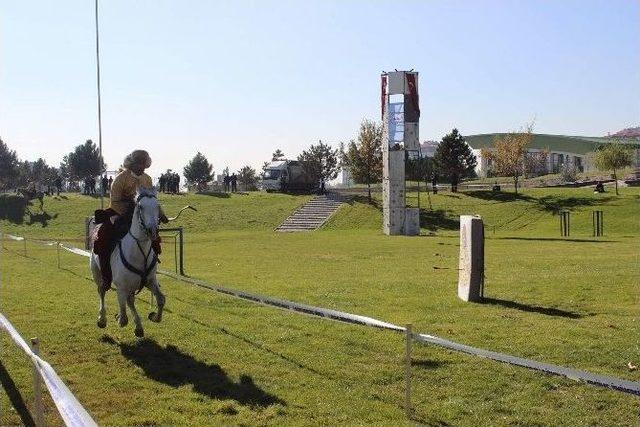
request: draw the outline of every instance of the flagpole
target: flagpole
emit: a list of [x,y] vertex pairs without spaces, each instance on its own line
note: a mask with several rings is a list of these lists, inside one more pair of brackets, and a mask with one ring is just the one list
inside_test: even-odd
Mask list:
[[96,46],[96,61],[97,83],[97,101],[98,123],[98,130],[99,134],[98,136],[100,163],[100,199],[101,209],[104,209],[104,188],[102,188],[103,165],[104,165],[102,154],[102,134],[101,111],[101,102],[100,69],[99,40],[98,4],[98,0],[95,0],[95,24]]

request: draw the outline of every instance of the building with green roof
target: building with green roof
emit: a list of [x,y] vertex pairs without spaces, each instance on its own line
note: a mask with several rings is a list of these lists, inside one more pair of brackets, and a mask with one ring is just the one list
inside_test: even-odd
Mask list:
[[[542,173],[558,173],[564,164],[569,164],[573,165],[581,172],[592,168],[588,159],[588,154],[594,152],[600,145],[612,142],[612,138],[600,137],[588,137],[540,134],[533,134],[533,138],[528,148],[529,153],[538,153],[545,150],[548,154],[546,168],[537,172]],[[482,177],[486,177],[492,163],[487,159],[483,159],[481,149],[492,149],[495,139],[507,134],[503,133],[493,133],[491,134],[484,134],[465,136],[465,140],[476,156],[477,160],[476,173]],[[638,139],[627,139],[620,142],[638,144]]]

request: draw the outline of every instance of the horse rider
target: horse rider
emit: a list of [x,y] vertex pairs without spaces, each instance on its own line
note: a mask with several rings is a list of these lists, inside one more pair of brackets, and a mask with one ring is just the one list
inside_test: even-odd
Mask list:
[[[98,254],[103,281],[103,286],[109,288],[112,278],[112,274],[110,266],[110,257],[116,240],[125,235],[130,226],[135,206],[135,196],[139,187],[149,188],[153,187],[152,178],[143,171],[151,166],[151,158],[146,150],[135,150],[125,158],[123,164],[124,170],[118,174],[111,185],[110,194],[110,204],[108,209],[96,211],[96,224],[101,224],[94,245],[94,253]],[[160,237],[151,244],[157,254],[161,254]],[[159,220],[164,223],[169,222],[161,208]]]

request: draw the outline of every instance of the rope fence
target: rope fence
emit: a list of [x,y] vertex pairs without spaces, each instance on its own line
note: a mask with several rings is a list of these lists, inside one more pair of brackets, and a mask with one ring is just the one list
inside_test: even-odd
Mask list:
[[44,425],[42,398],[40,390],[40,380],[42,380],[46,386],[53,401],[66,425],[71,427],[98,426],[92,418],[67,387],[49,363],[48,363],[39,356],[39,342],[36,338],[32,339],[33,348],[24,340],[15,328],[4,315],[0,312],[0,326],[9,336],[13,341],[31,360],[34,370],[34,389],[35,403],[34,401],[35,415],[34,420],[38,426]]
[[[572,380],[633,395],[640,396],[640,382],[632,381],[604,375],[595,374],[562,366],[551,364],[470,346],[427,334],[413,333],[410,329],[377,319],[365,316],[293,302],[262,295],[254,294],[217,285],[162,269],[158,269],[157,273],[181,282],[236,298],[267,306],[342,322],[378,328],[403,333],[407,340],[415,341],[420,343],[436,345],[454,351],[529,369],[540,372],[565,377]],[[66,251],[80,256],[89,257],[91,252],[58,242],[39,241],[47,245],[54,245]],[[410,396],[410,374],[407,372],[407,395]],[[25,238],[4,234],[8,238],[18,241]],[[410,345],[407,344],[407,352],[410,353]],[[410,407],[408,396],[406,406]]]

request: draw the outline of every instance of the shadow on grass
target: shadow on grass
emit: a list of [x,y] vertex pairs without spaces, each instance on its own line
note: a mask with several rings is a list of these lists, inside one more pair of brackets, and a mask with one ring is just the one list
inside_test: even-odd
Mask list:
[[381,200],[372,197],[370,200],[367,195],[353,194],[349,194],[348,196],[344,196],[343,204],[344,203],[351,205],[358,203],[372,206],[380,211],[383,209]]
[[475,190],[473,191],[465,191],[464,194],[470,197],[478,198],[484,200],[492,200],[500,202],[527,201],[535,205],[538,209],[548,212],[557,213],[562,210],[569,210],[575,208],[581,207],[598,206],[606,203],[613,199],[610,197],[595,198],[587,197],[565,197],[553,195],[544,196],[536,199],[536,198],[523,194],[517,194],[513,192],[497,192],[486,190]]
[[420,209],[420,227],[433,232],[440,230],[458,230],[460,225],[459,222],[459,217],[452,215],[450,211],[442,209],[434,210]]
[[[459,217],[454,215],[451,211],[442,209],[434,210],[425,209],[421,208],[419,216],[420,226],[421,227],[433,232],[440,230],[459,230]],[[369,200],[367,196],[363,195],[352,195],[350,199],[344,202],[352,205],[358,203],[365,204],[373,207],[382,212],[383,209],[381,200],[375,199]]]
[[539,241],[562,242],[574,242],[597,243],[616,243],[619,241],[613,240],[607,240],[585,239],[559,238],[548,238],[542,237],[538,238],[532,237],[491,237],[492,240],[511,240],[534,241]]
[[163,383],[172,387],[179,387],[192,383],[194,392],[217,400],[233,399],[241,404],[253,407],[265,407],[275,404],[285,405],[284,401],[264,391],[255,385],[251,377],[246,375],[241,375],[238,382],[233,382],[218,364],[209,364],[198,360],[174,346],[170,345],[163,347],[153,340],[149,339],[144,339],[132,344],[124,343],[118,343],[110,337],[102,336],[101,341],[110,344],[119,346],[123,356],[141,368],[147,377],[155,381]]
[[203,191],[202,192],[198,192],[195,194],[221,198],[229,198],[231,193],[223,192]]
[[531,305],[517,302],[494,298],[485,298],[481,302],[482,304],[495,305],[527,312],[542,314],[549,316],[562,317],[574,319],[579,319],[585,316],[578,313],[554,308]]
[[58,217],[57,213],[52,216],[45,211],[37,214],[33,214],[29,211],[29,220],[26,225],[40,224],[43,228],[48,226],[49,221]]
[[23,398],[15,383],[0,360],[0,382],[13,407],[21,419],[22,423],[26,426],[35,426],[35,423]]
[[532,197],[518,193],[510,192],[483,190],[473,190],[471,191],[466,191],[462,194],[472,197],[477,198],[484,200],[493,200],[501,202],[524,201],[528,201],[533,202],[537,200]]
[[0,220],[7,220],[12,223],[17,224],[23,224],[25,215],[28,210],[29,202],[22,196],[10,194],[0,194]]
[[421,359],[423,360],[412,360],[411,362],[411,366],[413,367],[425,369],[436,369],[442,367],[448,363],[434,360]]

